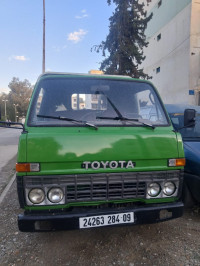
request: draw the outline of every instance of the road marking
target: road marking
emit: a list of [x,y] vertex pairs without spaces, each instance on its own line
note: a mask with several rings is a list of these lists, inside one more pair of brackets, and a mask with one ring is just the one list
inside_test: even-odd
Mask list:
[[16,175],[17,174],[14,174],[10,181],[5,188],[0,196],[0,205],[2,203],[6,195],[13,183],[15,179]]

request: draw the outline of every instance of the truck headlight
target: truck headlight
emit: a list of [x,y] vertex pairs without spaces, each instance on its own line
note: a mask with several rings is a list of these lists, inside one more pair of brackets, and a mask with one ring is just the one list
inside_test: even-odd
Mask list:
[[64,195],[63,190],[60,188],[54,188],[50,189],[48,193],[48,197],[49,201],[51,201],[53,203],[58,203],[63,199]]
[[163,193],[167,196],[171,196],[176,190],[176,185],[172,182],[166,182],[164,185],[163,189]]
[[155,197],[159,195],[161,190],[161,188],[159,184],[157,183],[151,183],[148,185],[147,192],[150,197]]
[[45,198],[45,194],[43,190],[39,188],[35,188],[31,190],[28,195],[30,201],[35,204],[39,204],[43,202]]

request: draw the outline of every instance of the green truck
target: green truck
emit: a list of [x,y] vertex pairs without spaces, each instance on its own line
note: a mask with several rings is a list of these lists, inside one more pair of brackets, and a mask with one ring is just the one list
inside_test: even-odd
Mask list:
[[183,170],[185,162],[182,140],[180,134],[174,131],[162,102],[155,88],[150,82],[134,79],[130,77],[87,74],[47,73],[40,76],[35,86],[29,107],[25,124],[19,142],[18,155],[16,167],[17,175],[17,186],[20,205],[25,211],[18,218],[19,231],[39,231],[80,229],[104,226],[130,225],[159,222],[179,217],[183,214],[183,205],[181,198],[183,179]]

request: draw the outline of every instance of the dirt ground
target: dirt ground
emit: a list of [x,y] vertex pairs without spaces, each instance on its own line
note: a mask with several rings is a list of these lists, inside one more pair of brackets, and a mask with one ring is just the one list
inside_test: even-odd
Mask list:
[[17,224],[17,215],[22,212],[19,208],[16,191],[16,184],[14,183],[1,205],[0,220],[0,265],[72,265],[126,265],[130,266],[141,265],[200,265],[200,210],[199,206],[185,212],[184,216],[178,219],[157,224],[149,225],[120,227],[114,228],[100,228],[70,231],[38,233],[23,233],[18,231]]

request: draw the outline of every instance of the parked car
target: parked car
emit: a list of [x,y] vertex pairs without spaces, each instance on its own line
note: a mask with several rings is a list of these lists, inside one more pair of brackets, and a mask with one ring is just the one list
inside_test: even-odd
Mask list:
[[[178,105],[166,104],[166,108],[170,116],[172,122],[175,129],[181,133],[183,140],[185,154],[186,162],[184,178],[185,182],[184,181],[183,197],[186,207],[190,207],[196,202],[200,202],[200,106],[182,105],[176,104]],[[194,127],[184,127],[184,113],[185,109],[196,109],[195,123]]]

